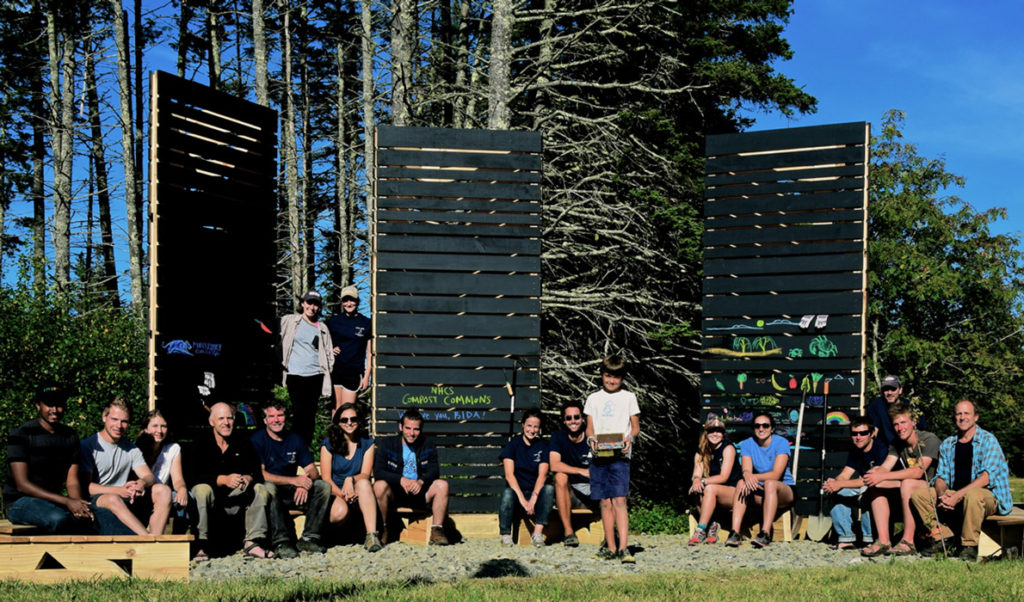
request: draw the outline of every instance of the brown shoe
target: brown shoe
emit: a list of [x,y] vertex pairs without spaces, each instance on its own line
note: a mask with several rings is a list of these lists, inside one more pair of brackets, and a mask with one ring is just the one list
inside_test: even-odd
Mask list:
[[434,545],[445,546],[449,545],[449,542],[445,535],[443,526],[434,525],[431,528],[429,540],[429,545]]

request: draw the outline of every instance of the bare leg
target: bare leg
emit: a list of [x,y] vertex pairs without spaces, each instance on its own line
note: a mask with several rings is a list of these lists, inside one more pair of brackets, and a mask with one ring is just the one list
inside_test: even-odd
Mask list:
[[562,523],[565,536],[573,534],[571,519],[571,498],[569,488],[569,479],[567,474],[563,473],[556,473],[554,481],[556,503],[558,511],[559,517]]
[[627,549],[628,541],[628,511],[626,497],[617,497],[612,499],[612,504],[614,511],[615,520],[619,535],[619,546],[618,550],[622,551]]
[[426,501],[431,505],[433,525],[438,526],[442,525],[448,513],[449,495],[449,486],[447,481],[442,479],[437,479],[432,483],[425,496]]
[[394,496],[389,483],[383,480],[379,480],[373,483],[373,489],[376,501],[385,525],[387,520],[390,503],[393,500]]
[[927,486],[926,482],[922,480],[903,480],[900,486],[901,502],[903,514],[904,529],[902,539],[913,545],[916,528],[916,521],[911,510],[911,496],[915,490]]
[[723,485],[712,484],[705,486],[701,499],[699,518],[699,522],[705,524],[710,524],[717,506],[721,505],[727,508],[731,508],[735,490],[735,488]]
[[773,525],[777,512],[780,507],[786,507],[793,503],[793,492],[791,487],[779,481],[771,480],[764,481],[764,492],[762,508],[762,530],[770,536],[772,533]]
[[605,536],[605,541],[609,550],[615,551],[615,515],[611,498],[600,499],[600,505],[603,529]]
[[135,515],[131,511],[121,497],[115,494],[105,494],[97,498],[96,505],[108,510],[136,535],[148,535],[150,534]]
[[346,502],[340,497],[335,496],[332,503],[329,513],[329,523],[333,525],[339,525],[346,521],[350,513],[347,502]]
[[340,406],[346,403],[355,403],[357,396],[357,392],[349,391],[340,386],[334,386],[335,407],[332,413],[337,410]]
[[890,517],[890,511],[888,499],[882,491],[875,490],[870,502],[871,512],[871,517],[874,523],[876,536],[874,541],[879,544],[891,545],[889,529]]
[[748,496],[740,492],[740,487],[735,487],[732,503],[732,522],[731,529],[732,533],[739,534],[742,528],[742,523],[746,512],[748,500]]
[[368,533],[377,531],[377,507],[376,500],[372,486],[367,478],[356,482],[355,487],[359,506],[363,516],[365,528]]
[[149,494],[151,498],[153,509],[150,518],[148,531],[153,535],[161,535],[163,534],[168,521],[171,504],[171,488],[164,484],[156,484],[151,487]]

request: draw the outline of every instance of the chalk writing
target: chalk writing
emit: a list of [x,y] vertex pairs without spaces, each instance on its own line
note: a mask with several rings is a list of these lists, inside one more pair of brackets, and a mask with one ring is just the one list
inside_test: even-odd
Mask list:
[[471,389],[458,390],[453,386],[431,386],[428,393],[423,389],[404,393],[402,397],[402,405],[423,405],[468,406],[493,406],[491,395],[478,393]]

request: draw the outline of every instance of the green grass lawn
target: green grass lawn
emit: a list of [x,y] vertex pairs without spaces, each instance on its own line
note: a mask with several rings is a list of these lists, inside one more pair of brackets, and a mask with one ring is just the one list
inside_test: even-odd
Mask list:
[[919,600],[1024,600],[1024,562],[997,562],[973,566],[954,560],[915,562],[885,562],[838,568],[774,571],[738,571],[637,576],[621,575],[609,576],[477,579],[448,584],[378,583],[362,584],[325,580],[289,581],[274,579],[183,584],[165,584],[149,581],[97,581],[47,586],[0,581],[0,599],[23,602],[61,600],[92,601],[121,600],[329,600],[353,597],[362,600],[585,600],[672,600],[687,599],[736,600],[756,598],[760,600]]
[[1017,478],[1011,477],[1009,480],[1014,502],[1024,502],[1024,478]]

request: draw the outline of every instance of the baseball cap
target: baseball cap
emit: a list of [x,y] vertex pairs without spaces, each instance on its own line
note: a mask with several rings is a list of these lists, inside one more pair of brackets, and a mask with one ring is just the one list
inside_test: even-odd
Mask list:
[[310,290],[303,296],[301,300],[308,303],[314,303],[318,305],[323,305],[322,296],[318,292],[314,290]]
[[899,378],[894,375],[888,375],[883,378],[881,385],[881,389],[886,389],[888,388],[897,389],[901,388],[901,384]]

